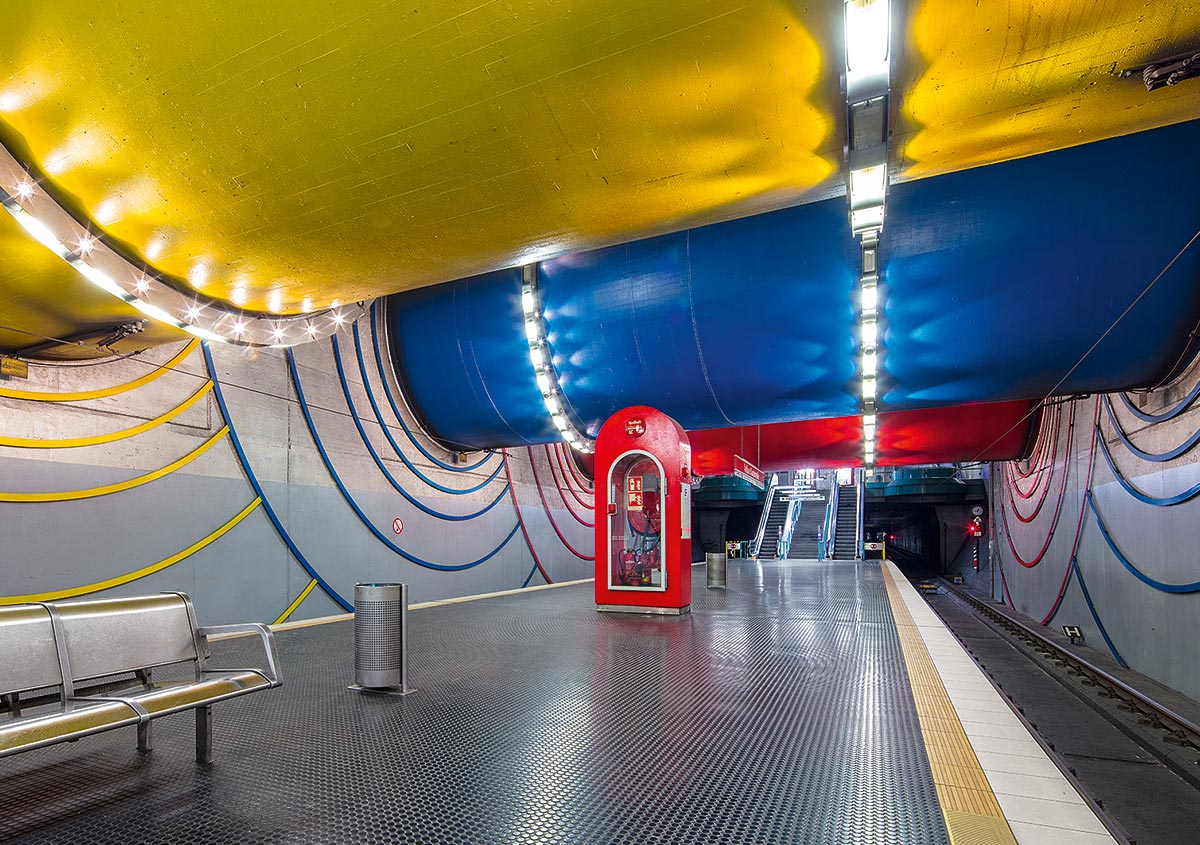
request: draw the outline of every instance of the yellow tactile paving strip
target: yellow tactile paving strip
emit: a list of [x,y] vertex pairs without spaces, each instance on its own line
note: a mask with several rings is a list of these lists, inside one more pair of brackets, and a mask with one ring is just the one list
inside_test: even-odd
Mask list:
[[909,612],[887,567],[880,565],[895,622],[937,793],[952,845],[1016,845],[1016,840],[965,732],[922,637]]

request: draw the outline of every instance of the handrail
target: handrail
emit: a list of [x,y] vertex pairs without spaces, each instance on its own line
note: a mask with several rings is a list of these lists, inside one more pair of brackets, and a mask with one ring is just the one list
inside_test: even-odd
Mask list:
[[[790,552],[790,546],[804,500],[800,496],[794,495],[789,501],[787,514],[785,518],[781,543],[781,547],[777,552],[776,557],[781,560],[787,559]],[[793,487],[793,492],[797,488]]]
[[752,549],[752,556],[757,558],[759,554],[764,536],[773,498],[777,487],[777,482],[778,478],[777,474],[772,474],[766,493],[763,510],[762,514],[760,518],[760,523],[755,536]]
[[856,484],[856,559],[861,560],[865,559],[864,537],[865,521],[864,503],[865,497],[865,469],[854,470],[857,477]]
[[827,509],[825,529],[825,559],[833,559],[836,534],[836,516],[838,503],[840,496],[840,488],[835,479],[830,487],[829,503]]

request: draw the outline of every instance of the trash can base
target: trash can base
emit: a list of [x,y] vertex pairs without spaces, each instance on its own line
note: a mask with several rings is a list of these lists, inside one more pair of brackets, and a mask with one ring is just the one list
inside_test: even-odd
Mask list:
[[366,687],[356,684],[346,687],[350,690],[366,693],[393,696],[406,696],[417,691],[415,688],[410,687],[406,689],[394,688],[374,688]]

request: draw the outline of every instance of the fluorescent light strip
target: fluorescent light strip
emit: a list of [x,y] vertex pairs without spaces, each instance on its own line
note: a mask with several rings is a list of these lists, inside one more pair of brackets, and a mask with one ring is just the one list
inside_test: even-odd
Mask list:
[[890,27],[888,0],[845,0],[845,10],[847,53],[847,69],[856,72],[865,72],[888,62]]
[[529,264],[523,267],[521,303],[524,320],[524,328],[535,378],[551,421],[566,443],[578,451],[586,453],[593,451],[595,443],[581,432],[567,414],[563,395],[556,372],[550,362],[546,347],[544,320],[539,308],[536,281],[536,265]]
[[[210,341],[249,347],[287,347],[330,335],[347,322],[365,314],[368,303],[326,309],[322,312],[286,316],[246,315],[218,301],[185,292],[126,260],[71,216],[52,196],[37,188],[22,165],[0,145],[0,203],[29,236],[63,260],[97,288],[126,303],[146,317]],[[227,318],[237,318],[231,334],[220,331]],[[311,300],[306,300],[306,308],[311,312]]]
[[888,87],[890,74],[890,5],[888,0],[845,0],[845,28],[847,71],[847,94],[855,101],[868,96],[872,90]]
[[[889,0],[844,0],[844,14],[846,49],[846,90],[848,114],[852,123],[855,115],[865,122],[861,140],[851,140],[850,160],[853,166],[847,178],[847,200],[852,233],[861,239],[862,273],[860,283],[860,331],[859,342],[862,406],[863,456],[865,466],[873,466],[875,458],[876,415],[881,335],[877,319],[882,306],[878,272],[878,238],[884,223],[888,184],[887,139],[887,115],[890,74],[891,9]],[[880,121],[881,137],[871,141],[872,120]]]
[[878,325],[875,317],[864,317],[862,320],[861,331],[862,345],[865,350],[873,350],[877,347],[878,339]]
[[851,209],[861,209],[877,206],[882,209],[885,200],[887,177],[887,167],[885,163],[851,171],[849,183]]
[[884,217],[884,206],[882,203],[878,205],[851,210],[851,225],[852,231],[856,235],[871,231],[876,231],[882,228]]

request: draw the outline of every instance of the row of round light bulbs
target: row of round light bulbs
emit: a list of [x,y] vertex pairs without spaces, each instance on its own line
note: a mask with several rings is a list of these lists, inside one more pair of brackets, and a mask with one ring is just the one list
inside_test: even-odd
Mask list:
[[877,383],[879,352],[879,334],[878,319],[879,297],[877,265],[878,234],[864,235],[862,242],[863,272],[861,279],[861,325],[862,414],[864,463],[869,469],[875,462]]
[[365,313],[366,302],[298,315],[265,315],[234,310],[215,300],[190,293],[138,268],[110,248],[38,186],[9,152],[0,146],[0,204],[31,237],[74,268],[93,285],[128,304],[148,318],[165,323],[204,340],[245,347],[287,347],[325,337]]
[[550,361],[546,341],[545,329],[539,305],[536,280],[536,264],[523,266],[523,274],[521,298],[525,332],[529,347],[530,358],[534,371],[535,378],[552,421],[566,443],[578,451],[588,454],[594,450],[594,442],[576,426],[567,413],[557,375]]

